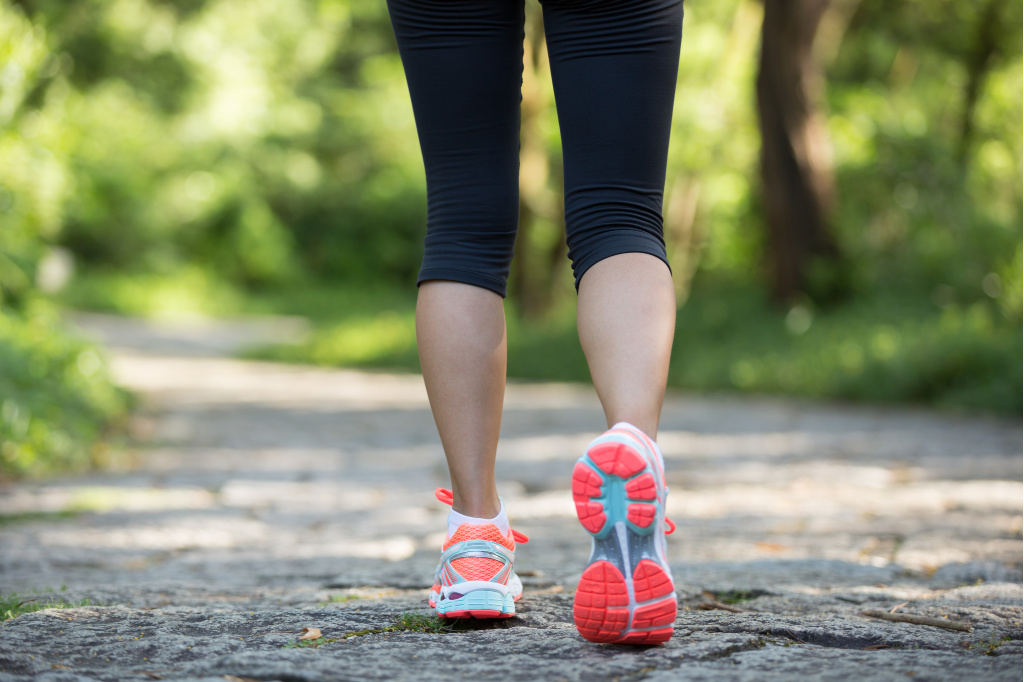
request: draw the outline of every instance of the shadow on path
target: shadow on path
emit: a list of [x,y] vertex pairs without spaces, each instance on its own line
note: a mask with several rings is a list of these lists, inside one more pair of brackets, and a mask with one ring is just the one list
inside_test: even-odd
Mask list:
[[[569,492],[571,464],[604,422],[589,386],[510,383],[499,455],[499,486],[516,526],[532,538],[516,558],[527,588],[516,618],[496,624],[464,625],[437,633],[393,629],[402,612],[430,616],[424,599],[443,536],[445,509],[433,499],[433,488],[448,484],[444,460],[419,377],[248,362],[222,357],[244,343],[286,338],[302,329],[266,320],[176,328],[90,314],[79,322],[110,345],[118,380],[142,396],[129,467],[87,476],[23,484],[0,490],[0,590],[22,592],[66,585],[65,600],[89,599],[99,606],[43,611],[8,621],[0,634],[0,679],[122,679],[129,675],[174,679],[587,679],[827,680],[857,676],[875,679],[1021,679],[1021,426],[1017,423],[920,411],[822,405],[770,399],[668,397],[659,440],[665,452],[670,486],[669,514],[678,523],[669,548],[681,603],[676,635],[666,646],[646,649],[590,645],[579,638],[571,622],[572,593],[589,551],[588,536],[579,530]],[[970,633],[865,618],[865,609],[888,610],[906,601],[901,612],[970,622]],[[327,640],[321,646],[293,648],[302,627],[319,627]],[[743,613],[701,610],[710,597],[736,604]]]

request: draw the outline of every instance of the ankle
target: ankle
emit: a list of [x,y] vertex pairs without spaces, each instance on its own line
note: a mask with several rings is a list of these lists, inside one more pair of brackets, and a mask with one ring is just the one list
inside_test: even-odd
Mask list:
[[464,514],[453,508],[449,513],[448,520],[448,534],[450,538],[460,526],[467,523],[475,525],[483,525],[488,524],[496,526],[503,535],[508,535],[510,531],[510,524],[503,503],[499,501],[499,508],[497,512],[493,514],[484,516],[472,516]]
[[502,511],[502,503],[495,490],[483,492],[474,489],[469,495],[463,493],[453,483],[453,495],[452,510],[468,517],[487,519],[494,517]]
[[475,518],[488,519],[493,517],[500,513],[501,509],[501,504],[493,506],[489,504],[483,505],[468,505],[455,502],[452,506],[452,510],[462,515]]
[[623,426],[632,428],[638,430],[648,437],[652,442],[656,442],[657,434],[658,420],[641,420],[617,419],[610,422],[609,429],[612,429]]

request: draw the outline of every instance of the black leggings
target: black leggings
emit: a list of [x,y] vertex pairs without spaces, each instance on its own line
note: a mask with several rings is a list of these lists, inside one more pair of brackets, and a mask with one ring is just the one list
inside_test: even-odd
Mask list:
[[[388,0],[388,6],[409,86],[427,178],[428,211],[424,258],[418,281],[449,280],[483,287],[504,296],[518,223],[519,142],[524,12],[523,0]],[[682,26],[682,0],[543,0],[544,22],[562,142],[567,240],[577,287],[585,271],[596,262],[619,253],[641,252],[666,260],[661,210]]]

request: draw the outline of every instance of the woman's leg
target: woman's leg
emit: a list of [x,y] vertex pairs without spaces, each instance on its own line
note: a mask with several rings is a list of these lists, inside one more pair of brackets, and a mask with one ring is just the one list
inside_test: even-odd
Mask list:
[[592,552],[574,595],[574,621],[581,635],[590,641],[647,644],[665,643],[672,635],[677,603],[667,557],[665,505],[667,491],[661,454],[654,442],[666,383],[675,317],[674,292],[665,254],[661,208],[681,34],[682,0],[544,0],[546,29],[563,145],[567,239],[579,293],[578,324],[580,338],[610,429],[593,441],[573,469],[573,496],[580,522],[593,538]]
[[627,420],[654,439],[663,400],[674,328],[675,299],[663,241],[662,201],[682,26],[682,0],[544,0],[546,32],[563,146],[567,240],[579,293],[578,324],[580,339],[609,425]]
[[470,517],[489,519],[498,515],[500,507],[494,476],[495,462],[505,385],[506,357],[505,320],[501,297],[492,291],[471,285],[446,281],[429,281],[421,284],[417,307],[417,339],[423,374],[432,410],[449,466],[455,511]]
[[599,261],[590,268],[580,282],[577,315],[579,336],[609,427],[620,422],[629,422],[655,440],[665,391],[674,331],[676,307],[674,289],[669,270],[662,261],[646,253],[622,253]]
[[417,339],[427,391],[451,474],[454,510],[469,517],[492,518],[500,509],[493,475],[505,383],[505,324],[502,303],[518,224],[519,112],[522,72],[523,0],[389,0],[388,5],[409,86],[427,178],[428,211],[424,258],[419,277],[420,290],[417,308]]

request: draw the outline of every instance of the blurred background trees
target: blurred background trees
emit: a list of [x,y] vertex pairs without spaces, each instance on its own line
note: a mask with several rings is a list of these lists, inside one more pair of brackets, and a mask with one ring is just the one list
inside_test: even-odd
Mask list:
[[[1021,413],[1021,6],[1008,0],[965,3],[948,0],[691,0],[687,6],[665,205],[666,235],[682,309],[672,381],[675,386],[948,404]],[[50,302],[140,314],[286,312],[311,316],[318,329],[303,347],[263,350],[262,355],[320,362],[415,367],[411,314],[425,215],[425,188],[412,114],[384,0],[0,0],[0,308],[10,328],[0,342],[24,355],[39,345],[12,341],[35,318],[52,319]],[[520,376],[587,379],[572,329],[573,290],[563,245],[560,144],[538,5],[528,1],[523,98],[521,230],[511,284],[511,372]],[[0,401],[12,415],[31,381],[1,368]]]
[[813,53],[816,37],[829,4],[829,0],[765,0],[756,90],[761,139],[760,169],[761,195],[767,232],[766,256],[771,265],[771,284],[775,297],[781,301],[790,300],[802,293],[824,295],[820,282],[809,281],[812,267],[831,274],[829,280],[836,281],[843,268],[832,232],[831,221],[835,191],[829,140],[823,113],[824,78],[819,58]]

